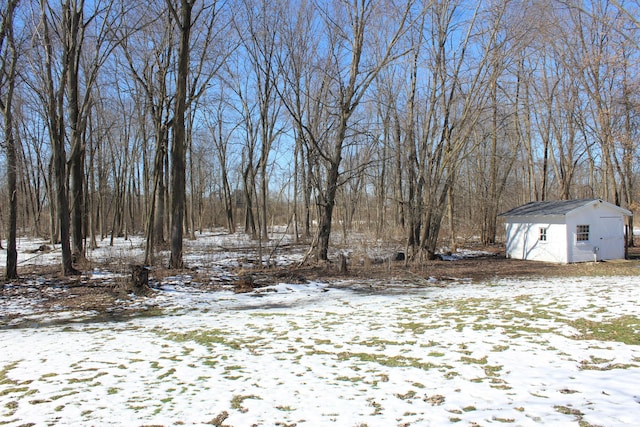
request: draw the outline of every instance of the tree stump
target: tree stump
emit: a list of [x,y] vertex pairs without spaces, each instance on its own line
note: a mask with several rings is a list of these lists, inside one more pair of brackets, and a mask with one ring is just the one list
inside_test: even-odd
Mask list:
[[132,265],[131,267],[132,269],[131,278],[129,282],[128,290],[132,291],[136,295],[145,295],[151,290],[148,283],[149,275],[149,270],[147,266],[141,265]]
[[339,271],[341,274],[345,274],[349,272],[348,271],[347,257],[344,253],[340,253],[339,256],[340,265],[339,267]]

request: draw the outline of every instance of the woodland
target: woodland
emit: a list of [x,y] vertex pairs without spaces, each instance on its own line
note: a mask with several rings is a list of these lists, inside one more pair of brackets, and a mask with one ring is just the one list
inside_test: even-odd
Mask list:
[[131,235],[145,236],[145,265],[155,265],[159,250],[170,250],[169,269],[184,268],[183,241],[220,226],[230,233],[246,233],[255,245],[260,260],[272,226],[284,226],[296,242],[308,245],[305,262],[327,262],[334,239],[358,234],[373,240],[395,239],[406,248],[406,263],[432,259],[443,244],[452,250],[466,241],[493,245],[500,237],[499,212],[530,201],[598,197],[634,211],[640,199],[640,2],[632,0],[142,0],[0,0],[0,101],[2,144],[1,218],[7,253],[5,279],[18,278],[17,243],[18,236],[35,236],[62,247],[61,268],[64,275],[76,274],[88,249]]

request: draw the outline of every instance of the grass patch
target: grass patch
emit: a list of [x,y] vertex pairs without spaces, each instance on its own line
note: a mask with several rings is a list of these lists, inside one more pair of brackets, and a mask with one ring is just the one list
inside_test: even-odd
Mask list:
[[253,399],[260,400],[262,399],[258,396],[254,395],[234,395],[231,401],[231,408],[239,411],[243,413],[245,413],[249,410],[243,406],[244,401],[248,399]]
[[68,383],[71,384],[86,383],[91,382],[98,378],[108,374],[105,372],[100,372],[95,375],[96,376],[84,378],[73,378],[69,379]]
[[603,371],[608,371],[618,369],[623,369],[637,368],[639,365],[629,364],[623,364],[619,363],[611,364],[594,364],[587,361],[581,361],[579,368],[580,370]]
[[208,358],[202,362],[203,364],[204,365],[210,367],[215,367],[219,363],[218,361],[211,358]]
[[487,356],[485,356],[479,359],[475,359],[470,357],[465,356],[461,356],[461,361],[468,364],[475,364],[486,365],[488,360]]
[[162,330],[156,330],[155,332],[164,337],[170,340],[181,343],[192,341],[207,347],[211,347],[217,344],[225,346],[235,350],[241,349],[242,343],[236,340],[229,338],[229,334],[224,331],[217,329],[213,329],[209,330],[196,330],[179,333]]
[[371,415],[378,415],[382,414],[383,410],[383,408],[381,404],[372,399],[368,399],[369,401],[369,405],[375,409]]
[[379,364],[388,367],[413,367],[425,370],[429,370],[438,366],[431,363],[424,362],[417,358],[401,356],[387,356],[382,354],[362,353],[340,352],[337,356],[339,360],[358,359],[363,362],[370,362]]
[[16,393],[25,393],[29,391],[29,387],[9,387],[4,390],[0,391],[0,397]]
[[579,331],[579,335],[568,337],[577,340],[593,340],[619,342],[629,345],[640,345],[640,319],[634,316],[627,315],[604,321],[595,321],[581,318],[577,320],[566,322]]
[[8,377],[8,373],[15,368],[18,364],[18,362],[14,362],[1,369],[0,372],[0,385],[4,385],[8,384],[13,385],[17,385],[16,381],[12,380]]
[[162,374],[157,377],[160,381],[161,380],[175,373],[177,371],[173,368],[170,368],[168,371]]
[[579,426],[582,427],[597,427],[584,421],[583,422],[584,413],[577,409],[575,409],[569,406],[556,405],[554,408],[557,412],[566,415],[570,415],[575,416]]
[[394,395],[398,398],[402,400],[407,400],[412,399],[416,396],[416,392],[412,390],[410,390],[406,393],[402,394],[399,393]]
[[403,330],[408,332],[412,332],[413,334],[420,335],[424,334],[428,330],[438,329],[445,327],[445,325],[439,324],[429,324],[429,325],[422,323],[414,322],[410,322],[398,323],[397,326]]
[[357,344],[369,347],[377,347],[383,349],[387,346],[402,346],[407,345],[412,346],[416,344],[416,341],[403,341],[401,342],[382,339],[375,337],[365,341],[354,341],[354,344]]
[[227,411],[223,411],[215,417],[210,421],[209,422],[205,422],[205,424],[212,425],[216,427],[221,427],[223,426],[223,422],[227,419],[229,415]]
[[568,415],[576,416],[578,420],[582,420],[581,419],[584,415],[580,410],[576,409],[573,408],[569,406],[555,405],[554,408],[557,412],[561,414]]
[[514,423],[515,421],[516,420],[512,418],[508,418],[496,417],[495,416],[491,419],[494,421],[500,422],[503,423]]
[[43,374],[40,379],[42,380],[43,379],[55,377],[59,374],[56,373],[46,373],[48,374]]
[[354,383],[359,382],[363,380],[363,377],[357,377],[339,376],[335,379],[338,381],[348,382],[352,382]]
[[488,377],[493,377],[498,376],[498,372],[499,372],[503,369],[503,365],[490,366],[492,365],[487,365],[483,366],[485,373]]
[[442,405],[445,401],[446,400],[445,396],[437,394],[435,395],[429,396],[424,398],[423,400],[428,403],[429,403],[433,406],[438,406]]
[[[67,393],[61,394],[52,396],[50,399],[53,400],[59,400],[59,399],[74,395],[79,394],[79,392],[77,391],[70,391]],[[65,391],[64,389],[63,391]],[[67,390],[68,392],[68,389]]]

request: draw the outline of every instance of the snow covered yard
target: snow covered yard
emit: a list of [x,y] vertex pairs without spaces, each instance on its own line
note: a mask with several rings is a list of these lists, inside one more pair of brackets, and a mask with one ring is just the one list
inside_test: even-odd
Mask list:
[[636,425],[640,411],[640,281],[637,276],[519,281],[515,280],[478,284],[452,283],[447,286],[380,293],[366,292],[366,288],[330,287],[320,283],[275,286],[270,293],[246,294],[196,292],[188,286],[166,285],[150,302],[160,307],[143,316],[97,322],[76,313],[62,323],[36,318],[29,324],[0,330],[0,419],[3,425],[112,425],[345,426],[542,425],[565,426],[613,426]]

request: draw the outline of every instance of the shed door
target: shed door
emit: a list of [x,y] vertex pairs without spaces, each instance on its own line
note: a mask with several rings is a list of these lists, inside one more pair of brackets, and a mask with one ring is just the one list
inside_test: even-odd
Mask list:
[[594,237],[594,246],[599,248],[597,256],[599,260],[614,259],[624,259],[624,225],[622,217],[600,217],[600,221],[595,231],[597,233]]

